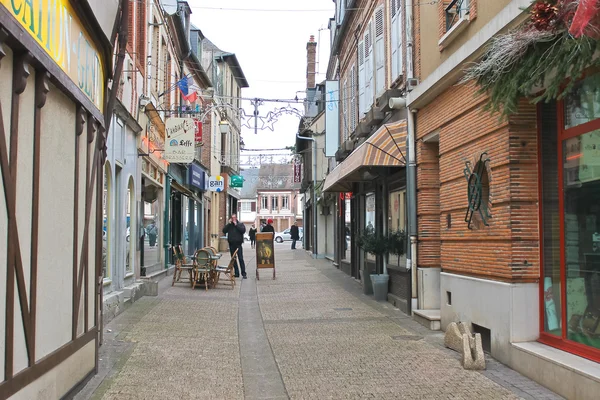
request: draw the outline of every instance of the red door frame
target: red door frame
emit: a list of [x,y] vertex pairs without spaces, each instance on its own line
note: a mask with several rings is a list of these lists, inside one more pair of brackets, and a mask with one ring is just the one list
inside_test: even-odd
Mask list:
[[564,101],[560,99],[557,103],[557,119],[558,129],[557,148],[559,207],[560,250],[561,302],[561,316],[562,338],[544,331],[545,314],[544,291],[543,242],[543,216],[542,203],[543,193],[542,189],[541,136],[541,106],[537,107],[538,135],[538,176],[539,206],[540,270],[539,293],[540,317],[540,336],[538,340],[543,343],[591,360],[600,363],[600,350],[568,339],[567,334],[566,291],[566,270],[564,228],[564,193],[563,170],[563,141],[596,130],[600,129],[600,118],[565,130],[564,119]]

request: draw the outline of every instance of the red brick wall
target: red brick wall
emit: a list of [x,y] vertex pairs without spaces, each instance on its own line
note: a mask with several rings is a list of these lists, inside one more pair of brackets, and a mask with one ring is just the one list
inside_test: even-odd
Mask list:
[[[418,264],[422,267],[441,266],[444,271],[508,281],[529,281],[537,278],[539,266],[539,252],[537,176],[537,135],[535,107],[523,102],[519,113],[502,122],[482,109],[487,98],[476,94],[475,86],[468,84],[451,87],[417,113],[417,173],[419,240]],[[470,161],[473,167],[483,151],[489,153],[490,213],[489,226],[484,226],[476,213],[471,230],[464,219],[467,209],[467,183],[464,175],[465,161]],[[439,132],[439,160],[434,145],[422,143],[422,137],[433,132]],[[451,225],[448,229],[448,215],[451,219]],[[439,161],[439,174],[437,168],[436,161]]]

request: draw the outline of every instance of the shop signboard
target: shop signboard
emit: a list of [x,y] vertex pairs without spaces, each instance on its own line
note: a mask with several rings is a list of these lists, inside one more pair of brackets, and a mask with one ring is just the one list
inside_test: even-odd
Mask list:
[[211,176],[209,179],[208,185],[208,189],[209,191],[222,192],[225,188],[223,176]]
[[302,165],[300,162],[296,161],[293,166],[293,183],[301,183],[302,181]]
[[197,119],[194,119],[195,127],[195,141],[198,145],[198,143],[202,143],[202,133],[203,126],[201,121]]
[[339,122],[339,81],[326,81],[326,88],[325,86],[326,94],[325,119],[326,123],[325,138],[325,155],[328,157],[333,157],[338,149],[340,144],[339,141],[339,129],[340,131]]
[[236,175],[234,175],[230,177],[230,182],[229,186],[233,188],[242,188],[244,180],[242,176]]
[[71,79],[83,93],[95,105],[98,110],[103,110],[104,104],[104,73],[101,54],[88,34],[83,23],[79,19],[69,0],[46,0],[28,1],[0,0],[0,4],[7,10],[24,29],[56,63]]
[[274,248],[273,240],[275,235],[271,232],[265,233],[256,233],[256,258],[257,262],[256,275],[257,280],[259,280],[259,269],[272,268],[273,270],[273,279],[277,278],[276,277],[275,265]]
[[166,122],[166,134],[164,158],[168,162],[172,163],[189,164],[193,162],[195,154],[195,133],[196,127],[192,118],[169,118]]
[[202,191],[206,191],[206,174],[202,168],[195,164],[191,164],[189,171],[189,185],[194,187]]

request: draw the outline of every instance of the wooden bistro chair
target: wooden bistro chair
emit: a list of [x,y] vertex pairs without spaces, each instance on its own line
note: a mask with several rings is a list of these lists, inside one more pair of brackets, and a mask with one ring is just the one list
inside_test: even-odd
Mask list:
[[189,281],[191,286],[193,286],[194,263],[188,263],[187,259],[182,250],[181,246],[172,246],[174,256],[175,264],[175,270],[173,276],[172,287],[175,283],[180,281],[182,274],[185,270],[188,274]]
[[238,250],[236,250],[231,258],[230,263],[226,266],[217,266],[215,269],[216,275],[215,286],[218,284],[221,274],[225,275],[231,285],[231,289],[234,289],[235,285],[235,281],[234,270],[235,264],[237,261],[237,254]]
[[205,285],[205,290],[207,290],[210,282],[212,282],[212,279],[214,270],[213,265],[213,261],[211,256],[211,252],[206,249],[198,249],[195,254],[195,264],[193,276],[193,282],[192,287],[194,288],[199,281],[203,280]]

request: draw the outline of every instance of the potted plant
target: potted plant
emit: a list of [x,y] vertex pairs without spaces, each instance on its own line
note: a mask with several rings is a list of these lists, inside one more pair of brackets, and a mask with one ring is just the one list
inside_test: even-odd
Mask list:
[[[384,256],[388,253],[389,247],[389,239],[387,235],[375,232],[374,228],[366,228],[357,238],[357,245],[367,253],[377,256]],[[370,279],[374,295],[376,300],[381,301],[386,300],[387,296],[389,276],[385,268],[381,275],[377,269],[373,274],[365,274],[365,287],[368,287],[367,275]]]

